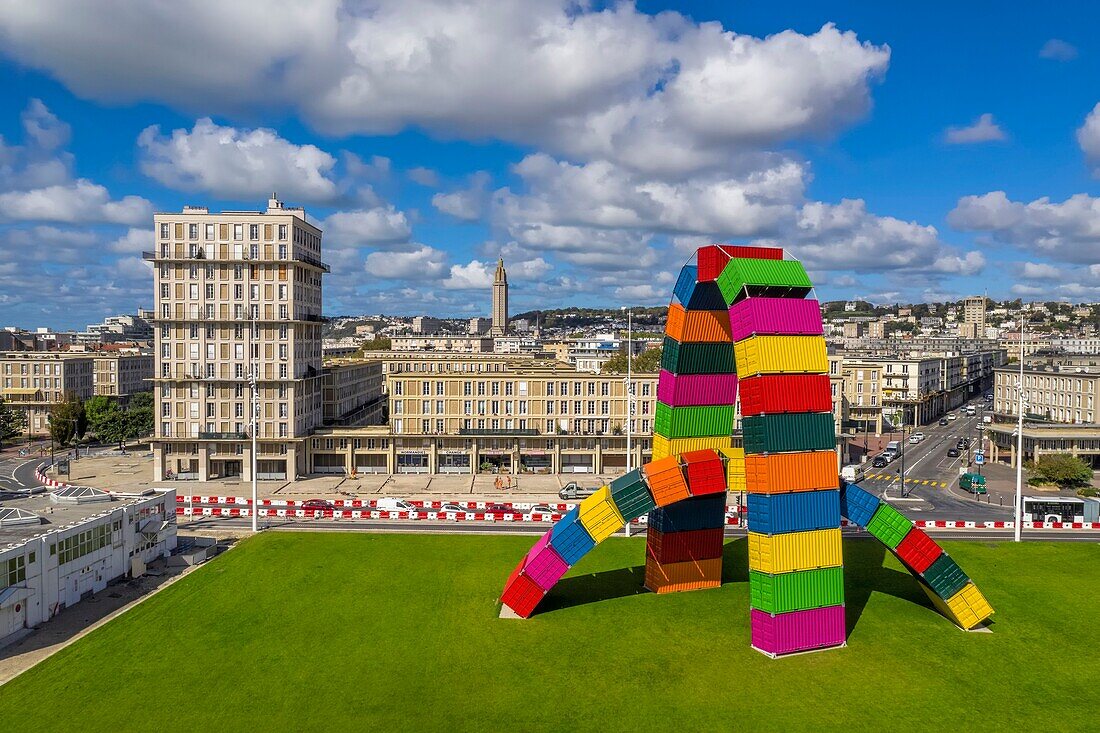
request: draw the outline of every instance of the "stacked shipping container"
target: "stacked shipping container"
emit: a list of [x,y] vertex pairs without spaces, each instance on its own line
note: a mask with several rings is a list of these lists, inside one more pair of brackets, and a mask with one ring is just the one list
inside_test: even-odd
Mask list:
[[895,509],[855,484],[842,484],[840,491],[841,512],[852,521],[863,526],[891,550],[898,559],[918,578],[922,588],[939,611],[964,629],[973,629],[991,616],[994,611],[982,594],[951,557],[922,530],[916,527]]
[[748,513],[752,646],[772,656],[842,645],[846,641],[838,482],[828,368],[819,303],[804,299],[809,292],[809,280],[799,262],[782,259],[779,249],[775,257],[731,258],[716,279],[729,305],[731,331],[741,388]]
[[654,426],[653,457],[656,463],[679,463],[690,498],[670,506],[656,509],[648,515],[645,587],[658,593],[714,587],[721,584],[721,559],[726,506],[725,499],[731,478],[727,465],[733,457],[732,440],[737,384],[728,309],[717,280],[723,255],[717,246],[701,248],[696,265],[686,265],[680,273],[669,310]]

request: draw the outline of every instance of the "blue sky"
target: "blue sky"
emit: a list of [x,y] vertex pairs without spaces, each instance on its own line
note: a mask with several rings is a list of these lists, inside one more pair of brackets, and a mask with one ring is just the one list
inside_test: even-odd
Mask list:
[[1090,301],[1100,296],[1100,87],[1100,49],[1092,37],[1100,10],[1082,3],[942,3],[657,3],[580,5],[549,0],[271,3],[264,17],[242,2],[142,3],[123,13],[102,12],[72,0],[43,0],[0,7],[0,278],[0,325],[75,327],[152,303],[151,276],[139,253],[151,247],[151,214],[193,203],[218,208],[261,207],[270,191],[306,210],[325,229],[326,313],[479,315],[488,311],[488,282],[497,255],[507,260],[514,308],[666,303],[675,272],[698,244],[725,241],[784,245],[808,264],[822,298],[864,298],[879,302],[947,299],[987,290],[991,296]]

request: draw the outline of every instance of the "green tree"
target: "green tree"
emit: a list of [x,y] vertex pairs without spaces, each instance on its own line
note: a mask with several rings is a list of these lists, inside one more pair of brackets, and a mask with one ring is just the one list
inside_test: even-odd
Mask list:
[[26,416],[22,411],[12,408],[5,403],[3,399],[0,399],[0,446],[6,441],[16,438],[22,434],[26,427]]
[[86,416],[83,401],[71,393],[66,396],[64,401],[55,405],[50,413],[50,426],[49,431],[54,442],[67,447],[75,439],[83,437],[86,429]]
[[[631,369],[633,373],[657,373],[660,369],[662,351],[661,347],[656,349],[648,349],[634,358],[631,363]],[[627,370],[627,358],[624,352],[620,352],[604,363],[601,369],[601,374],[625,374]]]
[[1092,478],[1092,470],[1088,463],[1070,454],[1048,454],[1040,457],[1038,461],[1029,463],[1027,467],[1031,476],[1028,482],[1055,484],[1062,488],[1069,488],[1090,485]]
[[366,341],[360,346],[359,353],[360,356],[369,351],[375,351],[390,350],[392,343],[390,338],[376,338],[370,341]]
[[85,401],[84,406],[87,429],[97,436],[100,440],[104,440],[102,433],[109,421],[113,419],[113,413],[117,413],[117,404],[107,396],[97,395]]
[[128,426],[127,433],[127,439],[143,438],[152,434],[154,430],[154,401],[152,392],[140,392],[132,395],[129,401],[126,414]]

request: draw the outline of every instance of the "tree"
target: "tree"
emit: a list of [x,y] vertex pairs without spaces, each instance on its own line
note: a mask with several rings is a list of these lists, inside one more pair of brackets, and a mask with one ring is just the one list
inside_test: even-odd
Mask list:
[[50,424],[49,431],[53,440],[63,446],[67,446],[76,438],[82,437],[86,429],[86,416],[83,401],[70,392],[63,402],[56,404],[50,412]]
[[101,440],[105,440],[103,433],[108,422],[115,419],[114,415],[118,410],[117,404],[107,396],[97,395],[85,401],[84,405],[87,428]]
[[1032,475],[1029,479],[1029,483],[1036,483],[1055,484],[1062,488],[1069,488],[1090,485],[1093,476],[1091,466],[1084,461],[1070,454],[1048,454],[1040,457],[1038,461],[1029,463],[1027,467]]
[[370,341],[366,341],[360,346],[359,353],[360,356],[369,351],[390,350],[392,343],[390,338],[376,338]]
[[12,408],[5,403],[3,399],[0,399],[0,446],[4,441],[16,438],[22,434],[26,427],[26,417],[23,412]]
[[126,416],[128,424],[127,439],[143,438],[152,434],[154,430],[154,401],[152,392],[140,392],[132,395],[128,404]]
[[[646,350],[634,358],[631,363],[631,369],[633,373],[659,373],[662,354],[662,348],[656,348]],[[625,374],[627,370],[627,359],[625,353],[620,352],[607,361],[601,368],[601,374]]]

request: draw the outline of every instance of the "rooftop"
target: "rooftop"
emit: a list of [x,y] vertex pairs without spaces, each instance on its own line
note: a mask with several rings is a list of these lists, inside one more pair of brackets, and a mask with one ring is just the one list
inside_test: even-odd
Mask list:
[[19,510],[21,515],[35,515],[40,518],[40,522],[23,523],[9,526],[7,522],[0,523],[0,550],[12,544],[20,544],[31,538],[50,532],[55,531],[130,504],[146,497],[126,496],[110,496],[108,501],[79,504],[58,504],[53,502],[48,493],[41,493],[29,497],[0,501],[0,513],[6,513],[6,510]]

